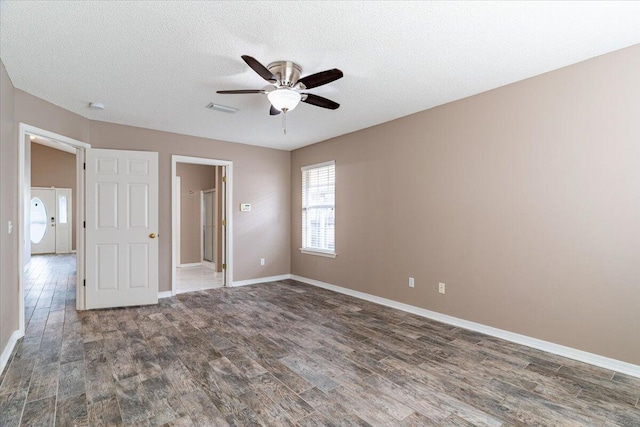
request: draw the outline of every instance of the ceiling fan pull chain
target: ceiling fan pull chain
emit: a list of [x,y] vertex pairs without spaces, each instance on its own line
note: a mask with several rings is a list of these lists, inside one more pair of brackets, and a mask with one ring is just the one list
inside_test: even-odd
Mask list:
[[285,110],[282,116],[282,120],[283,134],[286,135],[287,135],[286,128],[286,112]]

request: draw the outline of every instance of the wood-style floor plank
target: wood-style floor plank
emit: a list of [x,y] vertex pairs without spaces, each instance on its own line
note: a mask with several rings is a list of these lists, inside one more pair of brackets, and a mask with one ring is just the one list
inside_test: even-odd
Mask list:
[[0,425],[111,426],[350,426],[523,426],[527,425],[598,426],[640,426],[640,379],[581,363],[520,345],[289,280],[251,286],[200,291],[160,300],[155,306],[75,312],[75,270],[72,256],[33,256],[25,278],[26,336],[17,343],[4,372],[0,374]]

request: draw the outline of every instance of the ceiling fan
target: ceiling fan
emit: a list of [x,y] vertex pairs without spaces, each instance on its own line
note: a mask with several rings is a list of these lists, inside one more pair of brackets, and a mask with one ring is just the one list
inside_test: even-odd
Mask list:
[[300,78],[302,67],[290,61],[277,61],[270,64],[266,67],[254,58],[247,55],[242,55],[242,59],[258,74],[270,84],[261,89],[243,90],[228,90],[216,91],[220,94],[266,94],[271,104],[270,115],[277,115],[281,113],[286,113],[294,109],[301,102],[333,110],[339,108],[339,104],[326,98],[310,93],[302,93],[301,91],[314,88],[334,81],[343,77],[343,72],[335,68]]

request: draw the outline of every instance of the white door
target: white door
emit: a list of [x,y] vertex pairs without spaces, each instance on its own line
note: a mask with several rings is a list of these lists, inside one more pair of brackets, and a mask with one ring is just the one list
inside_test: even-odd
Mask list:
[[221,225],[220,229],[221,247],[221,255],[223,286],[228,286],[227,279],[227,249],[226,245],[227,239],[227,222],[226,213],[227,207],[226,176],[227,166],[221,166],[220,169],[222,175],[221,184],[221,202],[222,206],[221,213]]
[[56,252],[56,232],[55,228],[56,224],[55,218],[56,216],[55,189],[41,189],[31,188],[30,216],[30,224],[31,254],[43,254]]
[[203,240],[204,244],[203,253],[203,259],[210,262],[215,262],[214,245],[215,247],[215,223],[214,206],[215,190],[208,190],[203,192]]
[[86,154],[86,303],[87,309],[152,304],[157,304],[158,289],[158,153],[117,150],[87,149]]
[[68,188],[58,188],[55,190],[56,208],[56,226],[55,253],[70,253],[72,250],[72,190]]

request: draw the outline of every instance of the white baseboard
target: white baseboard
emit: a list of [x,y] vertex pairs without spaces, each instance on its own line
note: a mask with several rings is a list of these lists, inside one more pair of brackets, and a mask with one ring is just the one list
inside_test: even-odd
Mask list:
[[173,295],[172,291],[164,291],[162,292],[158,292],[158,299],[167,298],[172,297]]
[[3,372],[14,348],[16,344],[18,339],[22,338],[25,335],[18,330],[15,330],[11,335],[5,347],[0,356],[0,374]]
[[492,336],[568,358],[632,376],[640,378],[640,366],[603,356],[527,336],[462,319],[432,311],[369,294],[311,279],[295,275],[290,275],[291,279],[306,283],[315,286],[351,296],[407,312],[444,323]]
[[239,281],[234,281],[231,286],[234,287],[250,285],[269,282],[284,280],[292,278],[290,274],[286,274],[282,275],[259,278],[243,280]]
[[187,263],[178,265],[178,267],[183,268],[196,267],[201,266],[201,263],[197,262],[199,263]]
[[220,286],[210,286],[206,287],[202,287],[195,289],[184,289],[186,290],[177,289],[174,295],[177,295],[191,292],[204,291],[214,289],[221,289],[224,287]]

